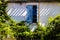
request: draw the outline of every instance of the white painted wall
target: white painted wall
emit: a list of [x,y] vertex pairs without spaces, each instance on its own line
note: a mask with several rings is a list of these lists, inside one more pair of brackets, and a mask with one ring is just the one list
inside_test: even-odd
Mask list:
[[58,14],[60,14],[60,3],[40,3],[39,9],[40,9],[39,15],[40,13],[40,18],[39,18],[42,25],[43,25],[47,24],[48,20],[49,17],[53,17],[57,15]]
[[[45,25],[47,23],[48,19],[50,16],[54,17],[55,15],[60,14],[60,3],[39,3],[40,6],[39,6],[40,12],[39,13],[40,14],[40,18],[39,19],[42,25]],[[7,10],[7,14],[10,15],[14,19],[17,21],[18,20],[18,21],[21,21],[26,19],[26,13],[27,13],[26,5],[38,5],[38,3],[23,3],[23,4],[20,4],[20,3],[8,3],[8,6],[7,9],[11,9],[9,11]],[[20,16],[20,14],[22,12],[22,10],[25,10],[23,14]],[[15,10],[13,13],[11,13],[14,10]],[[16,12],[15,14],[14,12]],[[38,12],[37,13],[38,13]],[[11,13],[11,14],[10,14]],[[14,13],[14,14],[13,13]],[[39,15],[38,16],[39,16]]]
[[[8,3],[8,7],[7,7],[7,14],[11,16],[12,19],[16,20],[18,23],[19,21],[25,21],[26,20],[27,9],[26,8],[27,5],[37,5],[37,3],[23,3],[23,4],[20,4],[20,3]],[[25,11],[24,10],[25,10]],[[24,11],[24,12],[23,12]],[[22,13],[23,13],[23,14]],[[22,14],[22,15],[21,15]]]
[[[16,20],[18,23],[19,21],[25,21],[26,17],[25,15],[26,15],[27,12],[26,10],[28,10],[26,9],[26,5],[25,4],[21,5],[20,3],[8,3],[8,7],[7,7],[7,14],[11,16],[12,19]],[[22,13],[23,13],[23,14]],[[22,15],[21,14],[22,14]]]

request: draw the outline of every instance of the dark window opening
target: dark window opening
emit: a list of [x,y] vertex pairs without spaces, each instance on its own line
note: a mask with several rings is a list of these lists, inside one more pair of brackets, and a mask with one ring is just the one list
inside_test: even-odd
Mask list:
[[37,23],[37,5],[33,5],[33,14],[32,12],[33,16],[33,23]]

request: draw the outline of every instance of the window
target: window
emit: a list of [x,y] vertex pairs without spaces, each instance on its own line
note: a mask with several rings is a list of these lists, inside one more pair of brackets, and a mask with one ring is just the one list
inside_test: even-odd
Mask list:
[[37,5],[33,5],[33,14],[32,12],[33,16],[33,23],[37,23]]
[[27,17],[26,21],[30,23],[36,23],[37,21],[37,5],[27,5]]

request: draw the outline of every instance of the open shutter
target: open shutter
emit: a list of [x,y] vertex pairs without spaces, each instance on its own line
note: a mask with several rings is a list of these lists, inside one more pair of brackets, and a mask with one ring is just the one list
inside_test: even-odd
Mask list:
[[33,19],[32,15],[33,11],[33,5],[28,5],[26,6],[27,10],[27,14],[26,21],[30,23],[32,23],[32,19]]
[[27,16],[26,21],[30,23],[37,23],[37,5],[28,5],[27,8]]

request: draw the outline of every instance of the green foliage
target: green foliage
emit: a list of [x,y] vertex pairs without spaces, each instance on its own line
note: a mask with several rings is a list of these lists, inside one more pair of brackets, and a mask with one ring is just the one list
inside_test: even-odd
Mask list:
[[22,21],[18,23],[15,25],[24,26],[25,26],[25,21]]
[[7,6],[7,2],[4,0],[0,0],[0,36],[3,37],[7,37],[9,35],[11,37],[17,37],[17,36],[29,38],[40,38],[40,40],[45,40],[43,39],[48,40],[49,40],[53,38],[51,37],[55,38],[55,39],[52,39],[54,40],[56,39],[56,40],[60,39],[59,38],[59,37],[57,38],[54,37],[60,36],[60,15],[57,16],[53,18],[50,18],[47,26],[43,27],[38,24],[36,25],[38,25],[37,29],[33,32],[31,32],[29,28],[26,26],[24,21],[17,23],[10,18],[11,17],[7,15],[6,11],[5,11]]
[[14,33],[12,29],[11,30],[11,25],[15,25],[15,23],[12,19],[11,21],[10,15],[9,17],[6,12],[7,2],[6,0],[0,0],[0,36],[3,37],[7,37],[8,35],[13,36]]
[[51,29],[49,33],[45,36],[46,40],[60,40],[59,38],[60,38],[59,34],[60,36],[60,15],[55,16],[57,17],[51,18],[54,19],[49,22],[49,26]]

